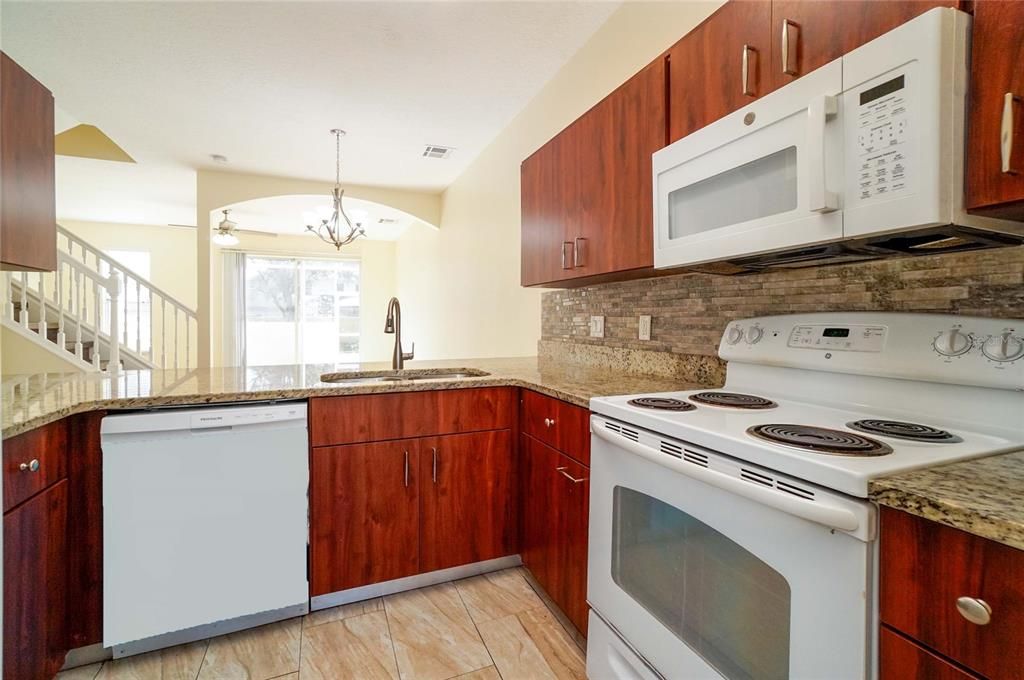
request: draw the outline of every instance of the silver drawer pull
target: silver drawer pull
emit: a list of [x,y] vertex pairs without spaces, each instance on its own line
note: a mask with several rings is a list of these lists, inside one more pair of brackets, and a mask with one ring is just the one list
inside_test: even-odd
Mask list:
[[1014,137],[1014,113],[1015,105],[1021,98],[1016,96],[1011,92],[1004,93],[1004,98],[1001,122],[1000,139],[1001,171],[1006,174],[1017,174],[1018,170],[1012,167],[1012,161]]
[[750,52],[756,52],[756,50],[745,43],[742,48],[742,68],[741,72],[742,84],[742,95],[754,96],[754,92],[749,86],[749,56]]
[[959,597],[956,602],[956,606],[959,613],[969,622],[979,625],[987,625],[991,620],[992,609],[985,601],[977,598],[967,597]]
[[782,23],[781,42],[781,57],[782,73],[788,75],[796,75],[796,68],[790,68],[790,34],[789,30],[790,26],[797,27],[796,23],[788,19],[783,19]]
[[40,461],[37,459],[33,459],[28,463],[21,463],[18,468],[22,471],[33,472],[37,472],[40,468]]
[[567,472],[566,473],[567,467],[557,467],[556,470],[558,471],[565,477],[574,483],[578,484],[587,481],[586,477],[579,478],[575,478]]

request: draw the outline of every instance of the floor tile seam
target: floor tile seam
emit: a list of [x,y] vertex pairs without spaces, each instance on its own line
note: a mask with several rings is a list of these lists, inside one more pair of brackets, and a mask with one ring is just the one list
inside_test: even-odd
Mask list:
[[[461,603],[475,630],[482,645],[491,661],[491,665],[495,670],[499,677],[502,678],[501,672],[479,628],[479,626],[465,602],[461,591],[456,582],[452,582]],[[483,669],[481,668],[468,672],[475,672]]]

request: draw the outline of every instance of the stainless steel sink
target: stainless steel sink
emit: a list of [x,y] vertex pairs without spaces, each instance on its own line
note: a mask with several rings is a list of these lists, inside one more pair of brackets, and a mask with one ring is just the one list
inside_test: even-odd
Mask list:
[[489,376],[487,372],[475,369],[465,368],[457,368],[455,369],[411,369],[396,371],[372,371],[328,373],[321,375],[321,382],[336,384],[367,384],[387,382],[397,382],[421,380],[453,380]]

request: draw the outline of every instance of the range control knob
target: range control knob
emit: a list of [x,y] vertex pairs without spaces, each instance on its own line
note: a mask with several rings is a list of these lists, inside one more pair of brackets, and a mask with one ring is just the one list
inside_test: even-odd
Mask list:
[[940,334],[933,340],[933,347],[936,352],[943,356],[952,357],[961,355],[969,351],[973,345],[973,338],[958,328],[953,328]]
[[737,344],[744,336],[743,330],[738,326],[731,326],[726,333],[726,340],[728,344],[733,345]]
[[754,344],[758,342],[763,336],[763,329],[757,326],[753,326],[747,330],[746,336],[746,340],[748,344]]
[[1004,331],[1003,333],[991,336],[983,342],[982,349],[985,356],[993,361],[1002,362],[1007,362],[1016,360],[1024,356],[1024,339],[1016,336],[1011,331]]

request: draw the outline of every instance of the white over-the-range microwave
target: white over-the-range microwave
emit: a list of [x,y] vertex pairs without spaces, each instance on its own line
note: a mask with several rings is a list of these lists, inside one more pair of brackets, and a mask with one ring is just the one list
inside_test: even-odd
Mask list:
[[923,254],[1021,243],[1024,239],[1023,223],[966,214],[964,203],[965,115],[971,16],[954,9],[938,8],[926,13],[784,87],[658,151],[653,156],[655,268],[718,264],[719,271],[805,266],[905,254]]

